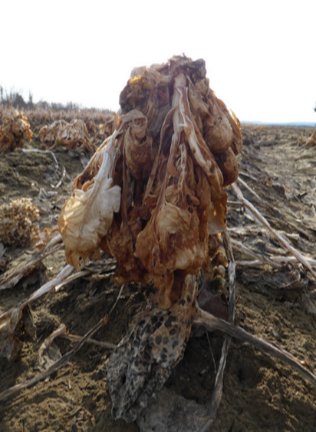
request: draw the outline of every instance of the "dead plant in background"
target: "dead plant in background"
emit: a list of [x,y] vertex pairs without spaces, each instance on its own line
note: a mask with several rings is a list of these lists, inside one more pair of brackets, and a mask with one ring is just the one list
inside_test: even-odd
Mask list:
[[24,113],[20,113],[17,111],[11,108],[2,116],[2,121],[3,125],[0,129],[0,152],[5,152],[12,151],[16,148],[20,148],[24,146],[25,141],[30,141],[32,137],[32,132],[27,118]]

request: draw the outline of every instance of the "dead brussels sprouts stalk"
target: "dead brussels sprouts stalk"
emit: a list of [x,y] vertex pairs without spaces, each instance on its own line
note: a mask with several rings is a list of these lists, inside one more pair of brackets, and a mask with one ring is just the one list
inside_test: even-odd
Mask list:
[[216,255],[219,247],[209,247],[226,227],[227,197],[224,187],[235,181],[239,175],[236,157],[242,145],[239,121],[215,95],[209,87],[204,61],[175,56],[164,64],[134,69],[129,80],[120,95],[120,110],[115,131],[100,147],[83,172],[73,182],[73,196],[66,202],[59,219],[59,228],[65,244],[67,262],[79,270],[90,260],[100,258],[100,249],[118,260],[115,280],[118,285],[131,281],[139,282],[144,284],[153,283],[158,293],[157,301],[160,308],[165,309],[172,307],[181,296],[186,275],[198,275],[203,264]]

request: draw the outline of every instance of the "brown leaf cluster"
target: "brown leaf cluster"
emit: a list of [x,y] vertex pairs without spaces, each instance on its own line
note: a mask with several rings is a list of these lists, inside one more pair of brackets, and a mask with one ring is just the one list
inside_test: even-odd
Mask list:
[[132,280],[143,283],[153,282],[158,290],[160,307],[168,308],[180,298],[185,275],[199,273],[200,269],[217,251],[215,237],[226,228],[227,196],[224,187],[234,182],[238,176],[238,166],[236,157],[242,146],[240,123],[209,87],[204,60],[193,61],[185,57],[174,57],[167,63],[134,69],[127,84],[121,93],[119,121],[114,132],[101,146],[81,175],[76,178],[73,185],[74,196],[67,201],[59,219],[59,226],[66,248],[67,262],[79,268],[86,264],[90,258],[100,256],[99,248],[117,259],[116,283],[121,284]]
[[32,204],[30,199],[23,198],[11,201],[10,205],[4,204],[0,207],[0,241],[8,245],[19,246],[23,246],[27,244],[32,236],[39,232],[36,224],[39,220],[39,211],[37,207]]
[[2,118],[3,125],[0,129],[0,152],[8,152],[13,150],[18,147],[22,148],[25,141],[30,141],[32,137],[32,132],[27,118],[24,114],[17,111],[13,109],[9,109]]

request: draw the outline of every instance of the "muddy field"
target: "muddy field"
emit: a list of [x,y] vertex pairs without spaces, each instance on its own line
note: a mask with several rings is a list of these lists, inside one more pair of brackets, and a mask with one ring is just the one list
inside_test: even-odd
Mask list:
[[[239,159],[241,178],[261,197],[261,201],[241,186],[244,196],[256,205],[274,228],[282,232],[293,245],[308,257],[316,258],[316,148],[304,146],[311,133],[310,129],[260,126],[243,126],[244,147]],[[257,351],[249,345],[233,339],[227,360],[222,401],[212,430],[217,432],[266,431],[316,431],[316,388],[285,364]],[[114,421],[111,416],[111,402],[106,383],[107,365],[111,350],[87,343],[72,360],[49,378],[0,403],[0,431],[139,431],[137,423],[127,424],[123,421]],[[291,353],[312,371],[316,372],[316,283],[302,267],[287,267],[281,270],[272,270],[268,267],[239,267],[237,269],[237,303],[236,323],[252,334],[279,345]],[[116,290],[111,277],[98,282],[81,279],[65,286],[57,293],[48,295],[31,304],[38,340],[27,339],[18,358],[11,362],[0,357],[0,392],[39,373],[34,369],[39,348],[44,340],[63,322],[73,335],[83,335],[103,317],[106,307],[113,299]],[[60,211],[66,198],[70,195],[72,180],[82,170],[88,155],[74,151],[69,154],[60,148],[55,154],[59,164],[65,167],[66,174],[60,187],[56,190],[50,185],[57,185],[62,175],[62,169],[57,167],[51,154],[13,152],[0,155],[0,205],[16,198],[29,197],[41,212],[40,230],[56,225]],[[204,405],[210,399],[214,385],[215,369],[218,365],[223,337],[217,332],[199,335],[193,332],[183,359],[178,365],[167,382],[166,387],[183,396]],[[229,190],[228,226],[232,237],[262,252],[279,255],[284,253],[277,240],[269,240],[265,231],[248,215]],[[93,338],[117,344],[122,338],[133,315],[148,302],[148,290],[132,283],[125,290],[108,323]],[[17,304],[58,273],[65,264],[64,251],[60,250],[43,261],[44,267],[23,279],[12,289],[0,290],[0,314]],[[34,252],[30,243],[26,248],[6,248],[5,258],[11,258],[6,273],[28,261]],[[75,345],[68,339],[58,338],[55,345],[57,353],[65,354]],[[235,260],[250,259],[236,251]],[[58,192],[54,195],[46,196],[41,190]],[[28,148],[38,148],[37,143],[31,143]],[[110,271],[114,264],[108,263]]]

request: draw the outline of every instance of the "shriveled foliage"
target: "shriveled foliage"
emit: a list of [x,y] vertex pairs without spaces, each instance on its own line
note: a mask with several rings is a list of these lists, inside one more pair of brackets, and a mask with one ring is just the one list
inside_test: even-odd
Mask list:
[[2,117],[2,121],[3,125],[0,129],[0,151],[5,152],[12,151],[16,148],[23,147],[25,141],[30,141],[32,137],[32,132],[27,118],[24,113],[20,113],[13,109],[9,109]]
[[56,121],[49,126],[43,126],[40,130],[38,134],[41,142],[49,145],[54,146],[58,144],[63,146],[68,149],[72,149],[80,147],[86,148],[88,151],[93,152],[93,148],[91,147],[90,142],[89,136],[87,128],[85,124],[82,120],[75,119],[68,123],[64,120],[60,120]]
[[238,178],[238,166],[236,157],[242,145],[239,122],[210,89],[203,60],[193,61],[185,57],[174,57],[167,64],[135,69],[120,96],[121,111],[117,128],[99,149],[82,174],[75,179],[73,186],[74,196],[66,203],[59,220],[59,226],[66,248],[67,262],[78,269],[87,263],[90,258],[99,256],[100,248],[117,259],[116,283],[121,284],[132,280],[144,283],[153,282],[159,292],[159,306],[169,308],[180,297],[183,281],[187,274],[198,274],[201,268],[218,249],[209,251],[210,237],[219,235],[226,227],[227,195],[223,188]]

